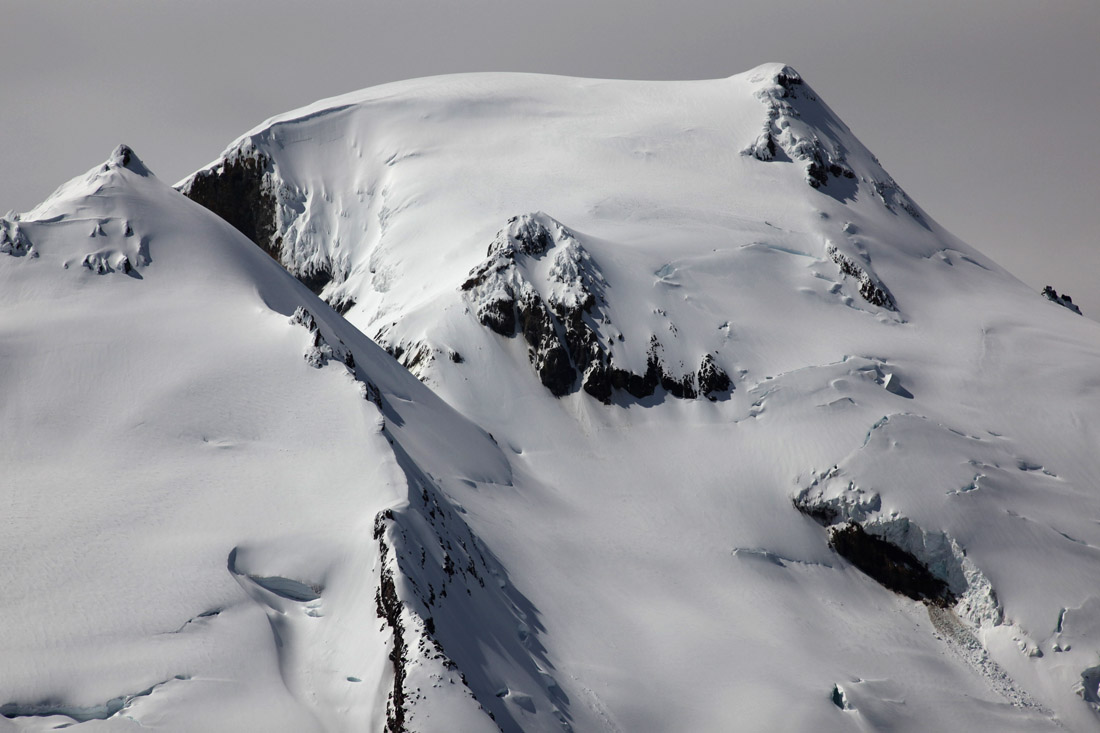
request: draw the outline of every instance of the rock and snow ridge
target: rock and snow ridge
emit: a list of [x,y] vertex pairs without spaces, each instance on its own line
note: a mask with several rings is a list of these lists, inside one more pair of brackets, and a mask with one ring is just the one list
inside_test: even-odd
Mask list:
[[[5,523],[5,554],[20,559],[8,572],[0,730],[33,730],[101,720],[114,729],[138,728],[153,720],[166,729],[379,729],[402,715],[401,702],[435,676],[434,660],[442,654],[429,610],[473,604],[474,612],[513,613],[506,589],[485,590],[474,569],[497,575],[430,476],[504,484],[510,475],[497,447],[229,226],[156,179],[130,149],[121,146],[110,159],[12,223],[39,256],[6,259],[0,271],[4,303],[4,420],[20,437],[5,448],[8,497],[19,508]],[[405,721],[449,718],[467,730],[500,730],[488,713],[508,714],[494,694],[501,680],[520,687],[528,677],[497,666],[494,679],[465,678],[449,663],[437,669],[455,685],[403,715]],[[416,569],[394,580],[395,568],[409,563],[409,531],[419,535],[444,520]],[[102,277],[85,263],[97,255],[117,273],[116,257],[135,262],[129,278]],[[419,593],[433,584],[457,602],[422,601]],[[371,538],[384,515],[398,524]],[[535,666],[516,643],[517,665]]]
[[[608,404],[615,390],[622,390],[639,399],[652,395],[659,385],[675,397],[692,398],[700,394],[713,400],[732,389],[729,377],[714,362],[711,354],[703,354],[698,371],[675,377],[667,373],[661,359],[662,345],[654,334],[647,343],[645,374],[636,374],[615,365],[613,343],[626,341],[600,306],[605,306],[608,284],[598,266],[573,233],[542,212],[512,218],[489,246],[485,261],[473,269],[460,289],[469,294],[478,322],[500,335],[511,337],[521,332],[528,345],[528,358],[544,386],[557,397],[574,391],[578,380],[586,393]],[[549,269],[537,265],[543,256],[550,260]]]
[[[22,439],[3,455],[19,490],[4,551],[26,561],[10,571],[0,731],[66,724],[90,711],[114,727],[323,730],[579,730],[866,729],[1089,730],[1097,724],[1098,552],[1096,326],[1050,305],[920,211],[795,70],[772,63],[729,79],[701,82],[615,82],[499,73],[406,81],[318,103],[260,125],[179,188],[232,224],[260,248],[155,179],[125,150],[26,215],[0,223],[0,292],[6,294],[2,417]],[[373,334],[407,371],[363,336]]]
[[1042,294],[1047,299],[1072,311],[1080,315],[1082,314],[1080,308],[1074,304],[1072,298],[1067,294],[1059,295],[1055,289],[1049,285],[1044,287]]
[[[226,218],[342,313],[354,308],[351,319],[421,377],[438,355],[461,356],[459,351],[430,341],[393,335],[391,313],[406,297],[378,297],[393,288],[396,269],[411,270],[402,284],[434,277],[412,263],[435,254],[396,253],[391,257],[385,244],[394,215],[410,206],[417,207],[432,194],[400,194],[403,170],[418,166],[447,147],[434,130],[414,131],[410,142],[389,141],[393,134],[385,129],[391,99],[365,91],[274,119],[234,143],[218,161],[179,184],[180,191]],[[531,317],[524,320],[531,361],[542,383],[558,397],[580,387],[605,403],[617,392],[641,399],[660,387],[672,396],[687,397],[725,391],[727,368],[716,361],[707,341],[687,350],[660,333],[669,329],[675,338],[681,325],[669,320],[637,335],[628,364],[612,365],[610,344],[602,343],[600,329],[561,321],[578,318],[572,305],[558,303],[564,317],[531,300]],[[719,92],[729,97],[734,80],[748,84],[754,98],[736,112],[766,119],[766,129],[753,160],[804,162],[807,182],[841,201],[854,198],[861,186],[894,213],[895,198],[883,198],[883,191],[895,192],[912,218],[921,222],[921,214],[844,126],[790,67],[769,65],[723,82]],[[526,82],[555,94],[573,80],[519,75],[458,76],[457,87],[468,81],[475,89],[469,101],[444,89],[415,120],[421,127],[457,107],[456,118],[466,116],[465,104],[490,106],[494,83],[503,88],[501,107],[522,106],[528,99],[511,100],[512,88]],[[838,237],[826,237],[825,255],[834,261],[842,278],[853,278],[859,297],[874,307],[897,310],[887,285],[877,276],[849,221]],[[473,270],[489,267],[504,231],[519,219],[536,221],[545,214],[512,210],[501,214],[486,258],[461,281],[463,291],[471,290]],[[316,158],[303,157],[316,130],[338,141],[322,157],[333,165],[319,168]],[[440,235],[416,237],[441,244],[465,237],[458,222],[447,223]],[[583,245],[566,243],[556,262],[578,248],[588,263],[592,258]],[[666,262],[655,269],[667,283],[674,267]],[[863,166],[848,166],[849,148],[862,158]],[[352,163],[331,156],[346,144]],[[518,166],[520,177],[537,181],[541,178]],[[402,120],[408,111],[397,104],[396,112]],[[559,220],[549,226],[569,232]],[[546,122],[536,109],[534,123]],[[534,194],[545,202],[544,187]],[[424,187],[422,179],[413,182],[413,189]],[[486,304],[475,304],[483,318]],[[509,320],[495,324],[506,331]],[[706,381],[698,384],[700,368]],[[587,313],[592,303],[580,306]]]

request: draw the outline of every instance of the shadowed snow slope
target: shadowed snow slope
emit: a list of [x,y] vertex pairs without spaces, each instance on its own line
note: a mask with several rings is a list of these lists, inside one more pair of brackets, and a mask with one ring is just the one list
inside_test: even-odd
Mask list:
[[[263,123],[178,187],[256,243],[117,156],[19,220],[2,222],[4,426],[13,506],[3,540],[9,563],[1,711],[18,728],[64,718],[212,728],[556,731],[869,730],[1095,730],[1100,639],[1100,327],[1032,291],[923,213],[793,69],[772,63],[723,81],[620,82],[512,74],[457,75],[391,84],[325,101]],[[373,337],[434,394],[362,336]]]

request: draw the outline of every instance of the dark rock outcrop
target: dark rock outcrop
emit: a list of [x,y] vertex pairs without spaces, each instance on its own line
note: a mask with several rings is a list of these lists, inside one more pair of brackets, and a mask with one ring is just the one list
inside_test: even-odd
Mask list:
[[[525,671],[527,680],[540,679],[540,688],[524,690],[540,700],[539,709],[555,716],[562,730],[570,731],[568,701],[547,669],[551,668],[538,641],[537,609],[507,582],[504,568],[492,557],[432,479],[407,462],[399,450],[397,458],[408,476],[410,493],[406,504],[381,511],[375,518],[373,536],[378,545],[380,561],[379,584],[375,595],[377,614],[393,632],[391,655],[395,672],[387,706],[387,731],[418,730],[418,704],[432,695],[439,682],[464,696],[504,730],[523,730],[512,709],[495,693],[503,686],[507,687],[513,682],[494,675],[491,679],[481,665],[480,644],[510,658],[513,664]],[[476,628],[477,643],[471,643],[471,628]],[[470,627],[470,618],[478,618],[477,627]]]
[[928,227],[922,215],[897,183],[875,161],[877,170],[861,171],[859,177],[848,161],[848,152],[841,137],[834,133],[845,127],[818,98],[797,72],[788,65],[773,73],[770,79],[757,79],[765,82],[755,95],[765,106],[766,116],[761,134],[740,152],[761,161],[795,161],[804,165],[806,184],[844,202],[856,198],[862,180],[870,186],[870,191],[891,213],[901,209],[921,225]]
[[[595,262],[572,232],[544,213],[513,217],[488,248],[486,259],[472,270],[460,289],[470,295],[478,322],[496,333],[509,338],[521,333],[528,346],[528,357],[542,384],[558,397],[580,389],[604,403],[610,403],[617,389],[639,399],[653,395],[659,386],[674,397],[689,399],[704,395],[710,398],[734,388],[730,379],[709,354],[704,357],[698,373],[690,371],[679,376],[670,372],[661,357],[662,345],[652,336],[646,354],[646,371],[641,375],[617,366],[610,344],[600,337],[600,328],[613,326],[605,311],[604,293],[608,285]],[[528,261],[552,257],[548,283],[535,283],[528,272]]]
[[1074,304],[1072,298],[1067,294],[1059,295],[1053,287],[1046,285],[1042,291],[1042,295],[1049,300],[1070,310],[1082,316],[1082,312],[1078,306]]
[[421,342],[391,342],[388,329],[382,328],[372,339],[381,346],[403,366],[419,379],[423,379],[425,375],[425,369],[435,361],[437,350],[428,344]]
[[275,259],[280,262],[282,242],[277,236],[277,199],[265,176],[271,168],[271,162],[263,153],[255,152],[249,155],[239,152],[226,157],[219,166],[197,172],[181,190],[183,194],[224,219]]
[[767,115],[762,132],[754,142],[743,150],[742,154],[764,161],[776,160],[778,152],[782,151],[788,159],[805,163],[806,181],[812,188],[820,188],[829,183],[830,178],[855,179],[855,174],[846,162],[844,149],[835,141],[825,142],[807,126],[791,124],[803,115],[793,102],[801,96],[816,102],[816,97],[808,90],[799,74],[791,67],[784,65],[756,95],[765,106]]
[[712,395],[725,392],[729,392],[732,388],[732,383],[729,377],[715,362],[710,353],[703,356],[697,375],[699,393],[715,399]]
[[884,539],[868,533],[857,523],[851,522],[844,526],[831,531],[829,541],[831,547],[860,570],[888,589],[911,598],[943,607],[952,606],[957,601],[946,582],[934,576],[927,566],[910,553]]
[[859,284],[859,292],[862,298],[869,303],[896,312],[897,307],[893,297],[885,285],[866,268],[856,263],[854,259],[843,254],[834,246],[830,245],[827,249],[827,253],[843,274],[857,279]]
[[832,477],[837,471],[836,467],[817,478],[812,486],[794,499],[793,504],[798,511],[828,529],[829,546],[861,571],[888,589],[911,598],[946,607],[955,604],[956,597],[945,580],[933,574],[927,565],[910,552],[880,536],[866,531],[863,525],[852,517],[866,517],[869,509],[876,511],[879,506],[877,495],[862,505],[852,504],[850,499],[824,500],[812,490],[820,479]]
[[327,365],[331,359],[343,364],[355,376],[355,362],[353,354],[341,340],[336,339],[336,343],[330,343],[322,333],[314,316],[305,307],[299,306],[291,316],[290,322],[295,325],[300,325],[309,331],[312,337],[311,345],[305,352],[304,357],[308,364],[315,368],[321,368]]
[[[248,141],[227,154],[215,165],[196,173],[179,188],[183,194],[224,219],[266,252],[318,296],[335,280],[343,281],[348,274],[346,264],[325,251],[325,237],[303,239],[292,225],[304,200],[304,194],[288,187],[280,180],[274,161]],[[348,293],[329,293],[327,297],[334,308],[343,313],[355,303]]]
[[541,298],[535,293],[529,291],[523,293],[517,304],[520,329],[529,347],[528,356],[542,383],[557,397],[572,392],[577,373],[571,362],[568,347],[568,339],[563,339],[559,334],[557,324]]
[[314,316],[305,307],[299,306],[289,319],[291,324],[301,326],[310,333],[310,341],[303,355],[304,359],[310,366],[320,369],[332,362],[342,365],[351,379],[356,385],[362,398],[375,404],[379,409],[384,411],[383,397],[380,390],[357,365],[353,352],[336,336],[326,337]]

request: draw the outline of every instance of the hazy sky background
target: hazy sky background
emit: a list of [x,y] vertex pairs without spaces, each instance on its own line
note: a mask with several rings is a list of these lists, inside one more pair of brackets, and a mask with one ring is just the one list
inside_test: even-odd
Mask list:
[[64,181],[104,160],[118,142],[128,142],[161,178],[173,182],[215,158],[229,142],[268,117],[335,94],[404,78],[464,71],[530,71],[605,78],[686,79],[726,77],[771,60],[793,64],[928,214],[1035,287],[1048,284],[1071,295],[1093,319],[1100,317],[1100,0],[925,0],[897,4],[878,0],[721,1],[672,0],[396,0],[389,2],[214,0],[0,0],[4,32],[0,52],[0,209],[28,210]]

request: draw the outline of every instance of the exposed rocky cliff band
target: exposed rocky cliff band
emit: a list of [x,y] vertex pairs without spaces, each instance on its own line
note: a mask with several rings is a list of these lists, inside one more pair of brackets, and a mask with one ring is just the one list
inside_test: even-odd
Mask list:
[[[608,284],[595,261],[572,232],[557,221],[541,212],[512,218],[489,246],[485,260],[471,271],[460,289],[469,295],[478,322],[502,336],[511,337],[521,333],[528,346],[528,357],[543,385],[558,397],[580,389],[607,404],[617,390],[638,398],[649,397],[660,387],[675,397],[687,399],[703,396],[714,399],[734,388],[731,379],[709,353],[701,356],[698,370],[679,375],[672,373],[662,358],[662,344],[652,335],[645,351],[646,369],[641,375],[617,365],[609,339],[600,335],[614,326],[605,311],[604,293]],[[545,282],[536,282],[534,262],[551,258]]]
[[[288,247],[285,237],[288,224],[280,214],[280,208],[291,195],[280,186],[273,162],[268,156],[246,143],[226,154],[218,164],[197,172],[179,188],[183,194],[223,218],[270,255],[313,292],[319,295],[334,278],[333,268],[330,261],[316,252],[304,261],[297,261],[297,254]],[[340,300],[334,306],[346,311],[350,304]]]

